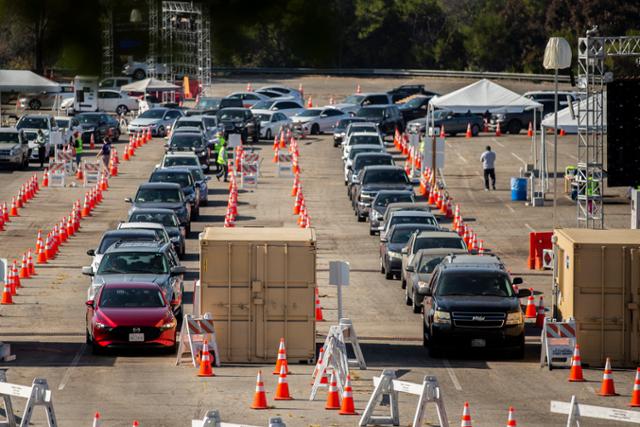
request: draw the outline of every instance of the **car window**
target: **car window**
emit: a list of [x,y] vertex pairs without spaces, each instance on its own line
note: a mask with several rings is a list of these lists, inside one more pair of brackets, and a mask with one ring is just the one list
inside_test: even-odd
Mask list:
[[256,110],[266,110],[270,109],[273,105],[275,101],[269,100],[264,100],[256,103],[252,108]]
[[370,170],[365,174],[363,184],[382,183],[400,183],[407,184],[409,183],[408,179],[404,170],[398,169],[392,169],[386,170]]
[[114,80],[112,79],[107,79],[100,83],[100,87],[113,87],[114,83]]
[[[151,109],[144,112],[138,116],[138,118],[149,119],[161,119],[165,114],[164,110],[158,109]],[[166,116],[167,118],[168,116],[168,112]]]
[[101,294],[98,306],[104,308],[158,308],[166,305],[161,292],[159,289],[141,288],[118,288],[108,287],[103,290]]
[[167,258],[161,253],[137,252],[114,252],[106,254],[101,262],[97,272],[98,275],[103,274],[169,274],[169,263]]
[[135,201],[139,203],[176,203],[182,201],[182,192],[180,189],[166,188],[140,188],[137,194]]
[[173,110],[168,112],[167,113],[165,117],[165,118],[170,119],[181,117],[181,113],[178,111]]
[[376,197],[374,202],[374,206],[381,207],[386,207],[389,203],[404,202],[413,202],[413,196],[410,194],[396,194],[390,193],[388,194],[380,194]]
[[414,247],[414,253],[421,249],[444,248],[461,249],[465,249],[464,243],[461,238],[451,237],[423,237],[421,238],[417,238]]
[[166,227],[178,227],[179,223],[176,216],[172,213],[156,212],[135,212],[129,217],[129,222],[148,222],[160,224]]
[[122,241],[153,241],[158,240],[149,235],[132,234],[130,235],[117,235],[105,234],[102,239],[96,251],[97,254],[103,254],[111,246],[117,242]]
[[387,96],[383,95],[373,95],[369,97],[368,98],[369,104],[385,104],[389,103]]
[[393,159],[388,156],[376,156],[374,157],[365,157],[360,159],[356,159],[356,161],[354,164],[354,170],[358,171],[363,168],[368,166],[379,165],[393,165]]
[[17,129],[48,129],[48,119],[44,117],[35,117],[23,116],[19,121],[16,126]]
[[202,148],[204,144],[201,136],[199,135],[181,133],[179,134],[174,134],[171,139],[169,146],[173,148],[181,149],[188,148],[186,149],[195,148]]
[[395,229],[392,236],[391,237],[390,242],[393,243],[407,243],[412,235],[415,231],[415,229],[413,228],[401,228],[399,229]]
[[437,265],[439,265],[443,258],[443,256],[430,256],[424,255],[420,258],[417,270],[417,273],[428,274],[433,272]]
[[499,273],[495,273],[445,272],[437,287],[436,296],[486,296],[511,297],[515,295],[512,287],[506,275]]
[[151,175],[149,182],[165,182],[176,183],[180,185],[181,187],[185,187],[193,185],[193,182],[190,174],[186,172],[163,172],[156,172]]
[[165,167],[180,166],[200,166],[198,158],[194,156],[173,156],[169,157],[165,157],[162,165]]
[[380,144],[380,138],[376,135],[353,135],[349,140],[349,146],[356,145],[362,145],[366,144],[369,145],[373,145]]
[[[436,225],[434,218],[430,216],[396,216],[398,215],[390,217],[392,218],[389,221],[389,225],[414,223],[417,224],[423,224]],[[451,246],[432,246],[435,247],[453,247]],[[454,246],[457,248],[460,246]]]

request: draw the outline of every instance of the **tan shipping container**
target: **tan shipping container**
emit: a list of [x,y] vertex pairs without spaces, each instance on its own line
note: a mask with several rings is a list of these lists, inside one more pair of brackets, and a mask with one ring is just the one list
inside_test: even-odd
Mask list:
[[200,236],[200,297],[202,314],[209,311],[212,315],[222,362],[241,363],[262,363],[275,362],[281,337],[285,337],[288,362],[313,363],[315,358],[315,333],[316,238],[314,229],[241,227],[233,228],[207,227]]
[[566,319],[572,316],[576,321],[577,335],[582,361],[593,366],[603,366],[606,358],[611,357],[614,366],[625,367],[637,366],[640,361],[640,332],[638,304],[640,297],[640,230],[601,230],[579,229],[556,229],[554,233],[554,248],[557,259],[557,269],[554,273],[559,292],[557,306],[559,319]]

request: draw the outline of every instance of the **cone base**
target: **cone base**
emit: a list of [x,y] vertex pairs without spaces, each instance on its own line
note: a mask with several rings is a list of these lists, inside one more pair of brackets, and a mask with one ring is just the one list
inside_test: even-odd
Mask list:
[[629,403],[628,406],[631,407],[640,407],[640,402],[638,403]]
[[568,382],[585,382],[585,379],[568,379]]
[[355,412],[345,412],[341,411],[340,410],[339,415],[359,415],[359,413]]
[[335,406],[329,407],[330,406],[325,406],[325,409],[328,410],[339,410],[340,408],[340,406],[337,406],[333,407]]
[[598,392],[600,393],[596,393],[600,396],[606,397],[619,396],[619,394],[614,392],[615,393],[604,393]]
[[216,375],[212,373],[210,374],[200,374],[200,373],[196,376],[201,377],[213,377]]
[[294,400],[294,398],[292,397],[275,397],[274,400]]
[[253,404],[250,408],[250,409],[259,410],[264,410],[269,409],[269,408],[265,406],[266,407],[258,406],[253,406]]

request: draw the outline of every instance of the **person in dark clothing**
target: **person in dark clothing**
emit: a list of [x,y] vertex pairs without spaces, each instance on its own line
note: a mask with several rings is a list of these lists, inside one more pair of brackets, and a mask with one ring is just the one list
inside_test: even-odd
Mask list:
[[38,149],[38,156],[40,163],[40,167],[44,166],[45,155],[46,151],[46,139],[42,129],[38,129],[36,139],[35,141],[37,145]]

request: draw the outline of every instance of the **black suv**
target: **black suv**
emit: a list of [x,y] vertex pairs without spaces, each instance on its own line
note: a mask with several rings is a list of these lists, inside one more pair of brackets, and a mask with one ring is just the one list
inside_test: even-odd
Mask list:
[[238,133],[242,136],[243,142],[248,142],[248,138],[251,137],[253,143],[257,144],[259,140],[259,132],[260,122],[253,114],[251,110],[246,108],[224,108],[219,110],[216,114],[218,121],[224,129],[225,134]]
[[189,151],[196,154],[203,169],[208,171],[210,166],[210,148],[209,148],[206,140],[201,132],[195,132],[195,128],[193,132],[173,133],[169,141],[165,146],[166,152],[181,151]]
[[374,106],[368,106],[360,108],[356,113],[356,117],[360,117],[376,124],[383,135],[391,135],[395,133],[396,127],[401,133],[404,129],[405,122],[399,109],[396,105],[378,105]]
[[530,295],[528,290],[522,288],[517,295],[512,285],[522,284],[522,279],[517,277],[512,280],[500,260],[496,256],[449,255],[435,269],[428,286],[420,290],[420,295],[424,295],[423,306],[423,345],[428,348],[432,357],[438,356],[443,348],[449,348],[464,351],[494,347],[505,348],[512,351],[515,357],[520,358],[524,357],[525,345],[525,335],[524,318],[519,299]]
[[76,115],[75,118],[79,123],[78,128],[82,135],[84,147],[88,146],[92,134],[94,137],[94,142],[97,144],[101,142],[110,132],[112,136],[112,141],[117,141],[121,135],[119,122],[113,117],[105,113],[97,112],[86,112]]
[[419,95],[412,98],[406,102],[402,103],[398,107],[402,115],[405,122],[420,118],[425,117],[427,113],[430,100],[438,94],[430,92],[428,95]]
[[220,109],[227,108],[243,108],[242,100],[237,98],[208,97],[200,97],[194,108],[185,112],[185,116],[202,115],[215,115]]
[[366,166],[358,174],[352,189],[352,201],[354,210],[359,222],[364,222],[369,215],[369,210],[373,201],[379,190],[401,190],[412,191],[413,188],[403,168],[398,166]]

